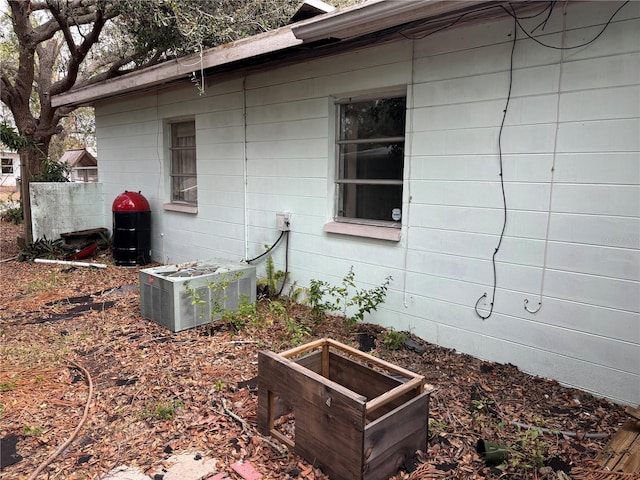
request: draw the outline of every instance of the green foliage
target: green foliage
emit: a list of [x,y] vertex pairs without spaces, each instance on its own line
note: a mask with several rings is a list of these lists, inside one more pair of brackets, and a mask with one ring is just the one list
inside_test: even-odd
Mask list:
[[6,382],[0,383],[0,392],[5,392],[12,391],[16,388],[17,380],[20,378],[13,376],[10,380]]
[[[191,300],[191,304],[198,307],[200,318],[204,319],[208,308],[209,312],[209,321],[221,319],[233,326],[235,321],[239,321],[236,317],[234,312],[227,311],[225,305],[227,298],[226,290],[232,282],[236,281],[242,276],[242,272],[234,272],[233,275],[224,274],[220,276],[218,280],[210,282],[206,287],[196,289],[192,288],[189,279],[184,282],[186,296]],[[201,293],[203,289],[207,291],[205,299]]]
[[262,278],[258,280],[257,285],[259,296],[271,299],[275,298],[279,295],[281,282],[286,281],[286,275],[284,271],[275,269],[273,258],[270,255],[266,260],[266,278]]
[[142,418],[153,418],[159,420],[169,420],[173,418],[177,412],[177,409],[184,408],[184,403],[179,401],[174,400],[172,401],[158,402],[150,407],[145,408],[145,410],[142,414]]
[[23,430],[23,434],[26,436],[38,436],[42,434],[44,430],[40,427],[36,426],[24,425]]
[[67,163],[54,160],[50,158],[45,158],[42,163],[42,168],[41,172],[33,175],[30,180],[32,182],[69,182],[70,167]]
[[511,446],[508,465],[515,469],[524,471],[536,469],[544,466],[544,462],[548,448],[541,431],[532,427],[519,432],[514,443]]
[[471,401],[474,412],[481,413],[485,413],[490,409],[488,408],[496,403],[494,401],[486,397],[483,397],[479,399],[474,399]]
[[222,380],[218,379],[215,383],[214,386],[215,390],[219,392],[221,392],[225,389],[225,385]]
[[391,350],[397,350],[401,348],[409,337],[408,333],[404,332],[399,332],[392,328],[387,328],[382,334],[382,340],[386,347]]
[[[355,274],[352,265],[348,273],[344,276],[340,285],[336,286],[324,281],[311,279],[307,295],[307,301],[311,308],[311,314],[314,321],[320,324],[327,313],[340,312],[347,324],[352,326],[364,319],[365,314],[375,311],[379,305],[383,303],[392,277],[388,275],[382,285],[369,289],[359,289],[355,282]],[[351,311],[355,312],[351,315],[347,314]]]
[[226,310],[222,312],[221,317],[224,322],[233,327],[236,331],[241,329],[248,324],[253,327],[259,326],[260,322],[260,317],[258,313],[257,302],[249,302],[249,297],[246,295],[240,295],[238,307],[236,311]]
[[0,125],[0,142],[6,146],[11,150],[18,151],[33,144],[33,141],[26,138],[18,134],[14,128],[5,122],[1,122]]
[[45,237],[41,239],[38,239],[19,252],[18,261],[30,261],[36,258],[41,258],[54,259],[66,256],[72,251],[69,248],[65,246],[62,239],[53,240],[49,240]]
[[12,224],[19,225],[23,220],[23,210],[21,205],[17,207],[9,208],[3,211],[0,215],[0,219],[4,221],[14,223]]

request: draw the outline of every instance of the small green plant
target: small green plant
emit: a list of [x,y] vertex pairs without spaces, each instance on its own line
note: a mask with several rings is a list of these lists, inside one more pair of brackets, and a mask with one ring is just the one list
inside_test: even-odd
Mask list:
[[226,310],[223,312],[221,317],[224,322],[231,326],[237,331],[246,326],[247,324],[253,327],[257,327],[261,325],[260,316],[259,316],[256,302],[250,302],[248,295],[240,295],[238,307],[236,311]]
[[38,239],[20,251],[18,258],[18,261],[30,261],[36,258],[43,258],[54,259],[68,255],[72,250],[65,246],[62,239],[53,240],[49,240],[45,238]]
[[18,226],[23,220],[23,210],[21,205],[17,207],[9,208],[3,211],[0,217],[3,221],[10,222]]
[[490,406],[495,404],[494,401],[486,397],[483,397],[479,399],[473,399],[471,402],[473,407],[473,411],[479,413],[486,413],[489,409]]
[[225,385],[222,380],[218,379],[215,383],[214,386],[215,390],[219,392],[221,392],[225,389]]
[[[326,314],[332,312],[340,312],[344,319],[346,324],[352,326],[364,320],[365,314],[375,311],[380,304],[384,302],[392,277],[388,276],[381,285],[370,289],[358,289],[355,280],[355,273],[352,265],[348,273],[343,277],[341,285],[335,286],[325,281],[312,279],[307,293],[307,301],[311,308],[311,315],[316,325],[324,320]],[[349,312],[354,312],[350,316]]]
[[24,425],[23,430],[23,434],[26,436],[38,436],[42,434],[44,430],[40,427],[36,426]]
[[158,420],[169,420],[174,417],[176,413],[178,408],[184,408],[184,403],[175,400],[170,402],[159,402],[154,405],[151,412],[146,412],[145,415],[147,417],[152,417]]
[[12,391],[16,388],[17,382],[19,378],[15,376],[10,379],[10,380],[6,382],[0,383],[0,392],[5,392]]
[[44,377],[40,376],[41,375],[36,375],[34,379],[35,383],[39,384],[40,383],[44,382]]
[[271,299],[278,297],[280,290],[279,286],[281,283],[286,281],[286,274],[284,271],[275,269],[273,258],[270,255],[266,260],[266,278],[262,278],[258,280],[257,285],[259,296]]
[[428,428],[429,434],[433,436],[434,435],[439,431],[443,432],[447,430],[447,425],[444,423],[435,419],[435,418],[430,417],[428,420]]
[[230,284],[236,281],[242,276],[242,272],[234,272],[234,275],[221,275],[217,281],[210,282],[207,286],[198,288],[192,288],[189,279],[182,284],[185,286],[185,294],[191,301],[191,305],[198,306],[200,318],[205,318],[208,308],[209,312],[209,321],[213,321],[219,319],[223,319],[223,321],[228,321],[230,315],[226,310],[225,305],[227,298],[226,291]]
[[537,469],[544,466],[545,454],[548,449],[548,447],[544,440],[542,432],[539,429],[531,428],[519,432],[515,442],[511,446],[511,453],[508,464],[515,469],[520,470],[528,470]]
[[405,332],[399,332],[392,328],[387,328],[382,334],[382,340],[384,344],[388,349],[393,350],[397,350],[401,348],[409,337],[409,335]]

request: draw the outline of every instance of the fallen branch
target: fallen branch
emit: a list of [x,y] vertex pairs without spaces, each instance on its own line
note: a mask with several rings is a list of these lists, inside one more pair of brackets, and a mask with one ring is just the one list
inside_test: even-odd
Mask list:
[[[244,433],[250,437],[257,436],[250,432],[250,428],[246,421],[228,409],[226,405],[226,399],[222,397],[222,406],[224,413],[239,423],[242,427]],[[260,439],[271,446],[280,454],[282,454],[282,448],[273,442],[269,439],[261,435],[257,435]]]
[[15,256],[10,258],[0,260],[0,263],[4,263],[15,260],[19,257]]
[[549,433],[558,436],[564,436],[577,438],[598,439],[606,438],[611,435],[607,433],[586,433],[567,431],[563,431],[544,428],[530,425],[514,421],[510,424],[520,428],[538,431],[542,433]]
[[90,405],[93,394],[93,383],[92,378],[88,371],[82,366],[73,362],[69,362],[75,367],[82,371],[88,382],[89,386],[89,390],[82,418],[76,428],[68,439],[55,450],[52,455],[39,465],[37,469],[29,476],[28,480],[35,480],[39,474],[69,446],[74,440],[87,419]]
[[77,266],[89,267],[100,268],[107,268],[107,264],[96,263],[82,262],[61,260],[43,259],[37,258],[33,261],[37,263],[55,264]]

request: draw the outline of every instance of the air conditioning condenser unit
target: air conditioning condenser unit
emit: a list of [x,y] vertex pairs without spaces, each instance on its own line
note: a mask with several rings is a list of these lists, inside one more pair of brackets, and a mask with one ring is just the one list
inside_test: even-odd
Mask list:
[[143,269],[139,271],[141,311],[143,316],[175,332],[195,327],[219,320],[223,311],[236,311],[241,302],[256,302],[256,268],[250,264],[217,259],[204,262],[170,265]]

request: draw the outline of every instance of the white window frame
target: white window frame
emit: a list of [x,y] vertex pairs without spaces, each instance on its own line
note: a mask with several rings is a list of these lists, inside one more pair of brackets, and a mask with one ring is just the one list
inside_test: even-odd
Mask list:
[[[367,139],[352,141],[340,139],[341,105],[352,103],[364,102],[379,99],[402,97],[408,99],[406,87],[375,91],[362,94],[340,96],[332,99],[335,123],[333,144],[334,154],[332,186],[333,194],[333,221],[324,225],[324,232],[335,233],[396,241],[400,241],[401,221],[390,221],[340,216],[341,201],[340,196],[340,185],[348,183],[383,185],[402,185],[403,197],[406,186],[404,172],[401,179],[395,180],[350,180],[341,178],[340,153],[340,145],[347,143],[366,143],[372,140],[401,141],[406,144],[406,119],[405,123],[405,131],[402,136],[379,139]],[[406,152],[402,159],[403,165],[403,172],[406,159]],[[405,115],[408,113],[405,105]]]
[[[197,188],[198,184],[197,165],[197,131],[195,119],[191,117],[172,119],[166,122],[167,156],[168,188],[169,202],[163,205],[164,209],[174,211],[186,213],[197,213],[198,197]],[[196,170],[194,174],[187,174],[177,173],[173,171],[173,158],[176,151],[193,150],[196,160]],[[181,177],[194,177],[196,183],[194,187],[196,189],[195,200],[187,200],[176,198],[176,193],[174,190],[174,178]],[[193,125],[193,129],[195,141],[193,146],[177,146],[173,144],[174,132],[175,125],[189,123]]]
[[[11,175],[15,173],[15,162],[13,158],[7,158],[3,157],[1,160],[2,162],[0,174],[5,175]],[[5,160],[11,162],[8,164],[4,164]],[[5,172],[5,168],[9,168],[7,169],[10,170]]]

